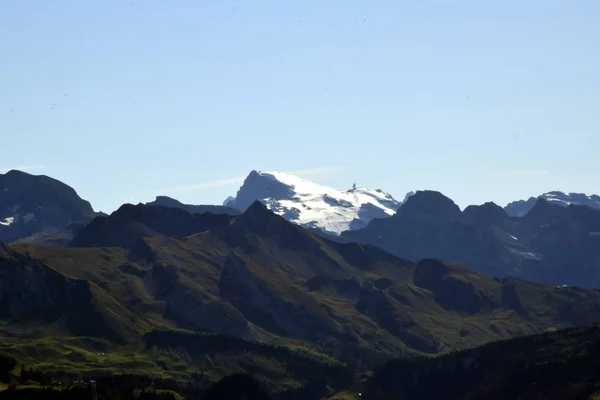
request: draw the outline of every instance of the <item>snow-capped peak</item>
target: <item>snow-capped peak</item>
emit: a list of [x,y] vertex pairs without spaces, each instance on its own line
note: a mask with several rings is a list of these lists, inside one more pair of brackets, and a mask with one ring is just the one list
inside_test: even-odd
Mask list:
[[557,191],[545,193],[538,197],[546,199],[549,202],[563,206],[567,206],[572,204],[581,205],[587,205],[596,208],[600,208],[600,197],[596,195],[588,195],[581,193],[565,193]]
[[329,233],[339,234],[344,231],[362,228],[373,218],[382,218],[394,215],[401,204],[390,195],[382,191],[359,187],[355,187],[346,191],[339,190],[324,186],[291,174],[282,172],[266,172],[254,170],[247,177],[235,198],[231,197],[225,200],[225,204],[244,210],[255,201],[259,200],[271,210],[290,221],[307,227],[320,229]]
[[552,191],[543,194],[536,197],[532,197],[527,200],[520,200],[509,203],[505,208],[507,213],[512,216],[522,216],[531,210],[537,201],[540,198],[545,200],[552,204],[566,207],[572,204],[577,205],[582,205],[594,208],[600,208],[600,196],[596,195],[589,195],[581,193],[565,193],[558,191]]

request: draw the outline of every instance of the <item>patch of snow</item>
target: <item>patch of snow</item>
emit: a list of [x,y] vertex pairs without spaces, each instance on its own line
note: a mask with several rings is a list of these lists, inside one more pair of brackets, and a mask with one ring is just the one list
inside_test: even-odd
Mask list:
[[589,232],[588,235],[591,236],[600,236],[600,232]]
[[550,203],[558,203],[561,205],[562,205],[566,206],[571,204],[571,201],[570,201],[563,199],[551,197],[549,197],[545,199]]
[[10,189],[6,188],[5,187],[4,192],[8,192],[8,190]]
[[593,208],[600,209],[600,196],[596,195],[590,195],[582,193],[565,193],[558,191],[551,191],[536,197],[533,197],[526,201],[522,200],[509,203],[505,208],[510,215],[515,216],[522,216],[528,213],[535,204],[536,199],[544,199],[550,203],[556,205],[567,207],[571,205],[581,205]]
[[9,217],[2,220],[0,220],[0,225],[7,226],[8,226],[12,225],[14,221],[14,217]]
[[517,241],[518,239],[518,238],[514,236],[509,234],[509,235],[513,240]]
[[11,208],[11,212],[14,213],[20,208],[20,205],[16,205]]
[[553,192],[543,193],[540,197],[543,198],[552,203],[564,206],[568,206],[572,204],[577,205],[586,205],[592,207],[600,207],[600,201],[597,195],[589,195],[582,193],[573,193]]

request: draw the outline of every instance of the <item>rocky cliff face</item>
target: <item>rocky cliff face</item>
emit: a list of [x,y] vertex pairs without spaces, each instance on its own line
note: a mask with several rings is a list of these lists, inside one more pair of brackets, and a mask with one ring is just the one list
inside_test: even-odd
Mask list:
[[64,276],[38,260],[27,260],[0,243],[0,318],[22,321],[41,321],[50,322],[63,315],[69,304],[68,292],[71,282]]
[[[319,303],[302,291],[287,284],[279,286],[274,282],[260,278],[251,272],[247,264],[248,261],[232,253],[228,258],[222,273],[219,286],[220,296],[239,309],[244,316],[249,321],[279,335],[296,338],[323,339],[331,337],[334,323]],[[288,292],[282,296],[281,289]],[[302,303],[302,307],[297,306]]]
[[76,335],[102,337],[118,343],[124,342],[131,332],[130,328],[118,322],[128,320],[134,326],[138,319],[118,305],[114,300],[102,293],[100,288],[91,285],[89,281],[67,277],[44,262],[15,251],[0,242],[0,320],[9,321],[25,328],[27,333],[31,334],[49,324],[63,325],[70,333]]
[[145,280],[147,286],[155,299],[166,302],[166,307],[164,313],[165,317],[174,320],[182,326],[191,329],[218,333],[250,340],[255,339],[246,320],[238,310],[222,300],[210,296],[206,292],[195,290],[182,281],[176,269],[171,266],[164,266],[159,264],[153,267],[151,277]]

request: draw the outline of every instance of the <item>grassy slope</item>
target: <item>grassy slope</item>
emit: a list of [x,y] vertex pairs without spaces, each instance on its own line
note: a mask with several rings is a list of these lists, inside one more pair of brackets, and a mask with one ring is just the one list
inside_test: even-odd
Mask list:
[[[244,225],[244,218],[234,219],[227,234],[200,233],[181,239],[158,236],[144,239],[148,254],[134,253],[121,248],[51,248],[15,245],[18,252],[43,260],[66,276],[90,281],[95,300],[103,304],[103,312],[113,314],[109,320],[119,325],[131,340],[121,347],[99,339],[59,337],[69,334],[60,323],[49,324],[42,330],[40,339],[10,338],[3,350],[27,364],[48,372],[64,371],[69,374],[113,374],[122,371],[186,380],[196,371],[204,371],[212,380],[241,370],[255,373],[280,390],[302,386],[302,379],[289,374],[289,357],[271,357],[260,351],[234,352],[226,350],[193,358],[188,350],[179,348],[176,342],[158,349],[146,348],[141,338],[154,329],[182,329],[182,321],[167,312],[173,300],[190,307],[192,315],[211,309],[217,312],[201,319],[214,323],[213,314],[240,322],[248,320],[248,332],[254,339],[297,350],[310,360],[316,355],[320,364],[335,364],[337,359],[367,368],[387,357],[407,353],[442,353],[471,347],[495,340],[590,322],[598,315],[599,292],[540,286],[521,281],[493,279],[450,264],[426,263],[415,265],[368,246],[332,243],[275,218],[258,231]],[[231,297],[224,297],[222,278],[233,253],[237,254],[247,290],[257,288],[272,304],[264,308],[270,313],[284,315],[289,326],[302,325],[308,320],[313,325],[309,332],[277,332],[257,316],[257,305],[242,310]],[[325,342],[309,333],[325,331],[334,342]],[[18,325],[10,324],[1,329],[12,335],[18,334]],[[164,274],[156,277],[157,265]]]
[[[242,244],[251,246],[242,258],[251,279],[281,305],[297,310],[298,318],[308,316],[318,329],[327,330],[340,341],[349,345],[365,346],[394,356],[412,350],[428,353],[439,353],[480,345],[486,342],[592,322],[600,300],[599,292],[540,286],[521,281],[499,281],[454,265],[415,266],[368,247],[335,244],[306,233],[302,238],[318,248],[309,253],[294,249],[266,237],[245,232]],[[152,262],[137,260],[131,261],[127,251],[119,248],[47,248],[17,246],[21,251],[48,261],[52,267],[69,276],[93,282],[121,305],[143,319],[144,323],[135,327],[139,334],[157,328],[178,328],[177,321],[165,317],[166,301],[155,294],[157,281],[152,279],[152,264],[171,266],[176,273],[178,289],[201,306],[216,304],[220,314],[225,313],[235,320],[251,318],[223,299],[220,289],[220,279],[229,253],[237,248],[210,233],[203,233],[181,240],[161,236],[145,239],[154,254]],[[255,338],[270,341],[282,336],[259,321],[250,319],[250,328]],[[334,285],[349,279],[360,280],[360,299],[348,295]],[[307,281],[320,275],[332,285],[307,289]],[[373,288],[373,295],[365,295],[364,288]],[[426,276],[418,281],[414,278],[415,272]],[[389,282],[384,287],[378,283],[386,278]],[[467,308],[472,304],[478,306],[474,310]]]
[[[93,338],[52,338],[34,339],[12,338],[3,339],[1,353],[15,358],[24,365],[52,376],[56,379],[69,382],[82,377],[96,377],[128,373],[164,379],[174,379],[180,382],[188,382],[200,374],[208,380],[214,382],[223,377],[240,372],[250,373],[268,385],[269,389],[276,393],[301,387],[310,378],[311,374],[320,369],[334,372],[321,374],[327,376],[351,376],[350,370],[343,364],[325,355],[298,349],[245,342],[241,340],[214,335],[201,335],[190,333],[174,333],[170,331],[165,339],[150,337],[125,346],[117,346],[107,341]],[[331,381],[333,388],[337,381]]]

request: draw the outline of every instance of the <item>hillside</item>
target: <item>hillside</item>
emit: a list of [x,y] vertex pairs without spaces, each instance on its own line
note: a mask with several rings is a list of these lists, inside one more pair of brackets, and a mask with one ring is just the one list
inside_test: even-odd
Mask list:
[[[269,384],[274,393],[299,399],[306,392],[328,395],[348,388],[358,375],[393,357],[422,354],[436,355],[480,345],[488,342],[600,321],[600,292],[567,287],[545,286],[516,279],[495,279],[451,263],[426,258],[416,263],[397,258],[375,247],[330,241],[291,223],[256,201],[240,216],[189,213],[182,209],[127,204],[109,216],[97,218],[75,236],[72,247],[39,247],[28,244],[4,245],[0,260],[6,275],[0,288],[2,352],[55,377],[70,377],[83,371],[90,377],[127,371],[189,381],[200,370],[213,382],[232,373],[250,372]],[[317,369],[323,367],[322,380],[314,380]]]
[[368,400],[416,399],[423,400],[444,398],[449,400],[478,399],[597,399],[600,394],[600,379],[597,372],[600,365],[600,328],[595,326],[553,332],[503,341],[476,348],[433,358],[395,359],[376,371],[374,376],[366,385],[361,397]]
[[113,247],[50,248],[25,245],[13,246],[11,251],[21,256],[21,264],[44,263],[65,276],[85,282],[151,327],[176,328],[219,333],[250,340],[269,340],[283,338],[305,341],[327,341],[364,348],[392,356],[413,351],[434,354],[468,347],[499,339],[595,321],[600,293],[573,288],[548,287],[514,279],[493,279],[454,264],[428,260],[415,263],[396,258],[374,247],[332,242],[291,224],[256,202],[239,217],[189,214],[182,210],[147,206],[125,206],[108,217],[99,217],[75,238],[74,243],[87,246],[99,244]]

